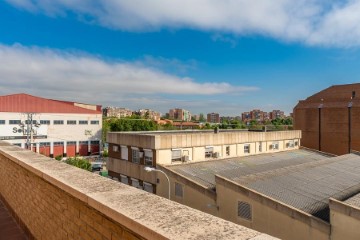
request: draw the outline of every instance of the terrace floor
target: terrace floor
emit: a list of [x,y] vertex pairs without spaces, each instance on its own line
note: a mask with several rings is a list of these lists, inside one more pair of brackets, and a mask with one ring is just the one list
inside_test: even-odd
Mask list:
[[16,222],[6,207],[4,203],[0,200],[0,240],[26,240],[28,239],[23,231]]

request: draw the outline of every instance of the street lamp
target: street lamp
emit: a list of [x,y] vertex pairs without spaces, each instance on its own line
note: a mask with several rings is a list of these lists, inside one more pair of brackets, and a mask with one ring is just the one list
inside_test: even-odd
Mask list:
[[166,173],[164,171],[151,167],[148,166],[144,167],[144,170],[148,172],[150,172],[154,171],[163,173],[167,179],[168,183],[168,189],[169,187],[168,191],[169,191],[168,195],[169,201],[170,199],[170,181]]

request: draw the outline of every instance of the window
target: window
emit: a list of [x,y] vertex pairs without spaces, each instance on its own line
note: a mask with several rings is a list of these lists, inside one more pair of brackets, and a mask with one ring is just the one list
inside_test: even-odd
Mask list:
[[67,120],[67,124],[70,125],[76,125],[76,120]]
[[54,142],[53,145],[56,146],[61,146],[65,144],[62,142]]
[[79,124],[82,125],[87,125],[88,123],[88,121],[84,120],[79,120]]
[[64,121],[62,120],[54,120],[53,123],[55,125],[63,125],[64,123]]
[[226,156],[230,156],[230,146],[226,146]]
[[140,183],[138,179],[131,178],[131,184],[134,188],[135,187],[139,189],[142,189],[142,185],[141,187]]
[[5,124],[5,120],[0,120],[0,124],[2,125]]
[[112,147],[113,152],[119,152],[119,146],[117,145],[113,145],[113,149]]
[[21,143],[15,143],[12,145],[16,146],[21,147]]
[[172,162],[179,161],[181,161],[181,149],[172,149]]
[[40,120],[40,124],[43,125],[50,125],[50,120]]
[[40,142],[40,147],[50,146],[50,142]]
[[244,147],[244,153],[250,153],[250,144],[245,144]]
[[286,144],[287,149],[288,148],[294,148],[294,140],[292,140],[290,141]]
[[140,153],[138,148],[132,148],[132,162],[135,163],[140,164]]
[[126,160],[128,160],[128,147],[126,146],[121,146],[121,159]]
[[9,124],[12,125],[17,125],[21,123],[21,121],[19,120],[9,120]]
[[238,204],[238,217],[251,221],[252,219],[252,211],[251,206],[250,204],[245,202],[239,201]]
[[259,142],[258,149],[259,152],[262,152],[262,142]]
[[205,158],[209,158],[213,156],[213,150],[214,152],[213,147],[205,147]]
[[269,147],[270,150],[278,150],[279,148],[279,143],[277,142],[273,142]]
[[68,140],[67,145],[76,145],[76,142],[74,141],[69,141]]
[[120,174],[120,180],[122,183],[129,184],[129,181],[127,176],[123,175]]
[[150,148],[149,150],[144,150],[144,164],[147,166],[153,166],[153,152]]
[[[25,124],[31,124],[31,121],[29,120],[25,120]],[[35,124],[38,122],[36,120],[32,120],[32,123]]]
[[97,140],[93,141],[90,141],[90,144],[93,145],[98,145],[101,143]]
[[88,141],[79,141],[79,144],[86,145],[88,145]]
[[143,182],[143,188],[146,192],[153,193],[153,185],[149,183],[145,182]]
[[97,120],[92,120],[90,123],[93,125],[99,125],[99,121]]
[[179,183],[175,182],[175,196],[180,197],[182,198],[183,196],[183,185]]
[[299,145],[298,141],[295,141],[294,144],[296,147]]

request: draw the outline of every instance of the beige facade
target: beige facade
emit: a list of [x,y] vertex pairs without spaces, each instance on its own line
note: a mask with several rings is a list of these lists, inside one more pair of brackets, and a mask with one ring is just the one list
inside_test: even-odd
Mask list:
[[110,132],[107,137],[109,144],[109,156],[107,164],[107,168],[110,176],[130,185],[145,189],[144,185],[151,184],[151,188],[146,189],[152,192],[156,193],[156,184],[155,179],[148,179],[150,173],[146,173],[144,169],[145,166],[155,167],[159,165],[174,165],[179,164],[237,157],[267,153],[273,153],[283,151],[298,149],[300,145],[301,131],[293,131],[261,132],[239,131],[227,131],[216,133],[212,131],[172,131],[168,132]]
[[360,238],[360,208],[359,204],[353,206],[345,202],[339,201],[335,199],[330,199],[330,203],[329,205],[330,209],[331,225],[332,232],[331,236],[331,240],[339,240],[343,239],[352,240],[356,240]]
[[[330,231],[330,224],[314,217],[307,213],[298,210],[290,206],[288,206],[257,192],[218,176],[216,176],[216,182],[217,202],[219,210],[218,216],[238,224],[251,228],[255,230],[262,231],[282,239],[301,240],[305,239],[320,240],[325,240],[329,239]],[[249,204],[251,211],[251,216],[248,220],[239,216],[238,212],[240,203]]]

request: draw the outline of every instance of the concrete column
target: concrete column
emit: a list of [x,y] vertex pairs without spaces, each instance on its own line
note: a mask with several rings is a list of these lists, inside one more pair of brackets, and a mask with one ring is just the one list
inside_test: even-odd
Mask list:
[[36,153],[39,153],[40,151],[40,143],[36,143]]
[[91,153],[91,142],[89,139],[88,144],[88,155],[92,154]]
[[53,141],[51,142],[50,143],[50,157],[53,158],[54,156],[54,145]]
[[67,155],[67,143],[68,142],[64,141],[64,152],[63,156],[66,157]]
[[76,155],[79,155],[79,141],[76,141]]

